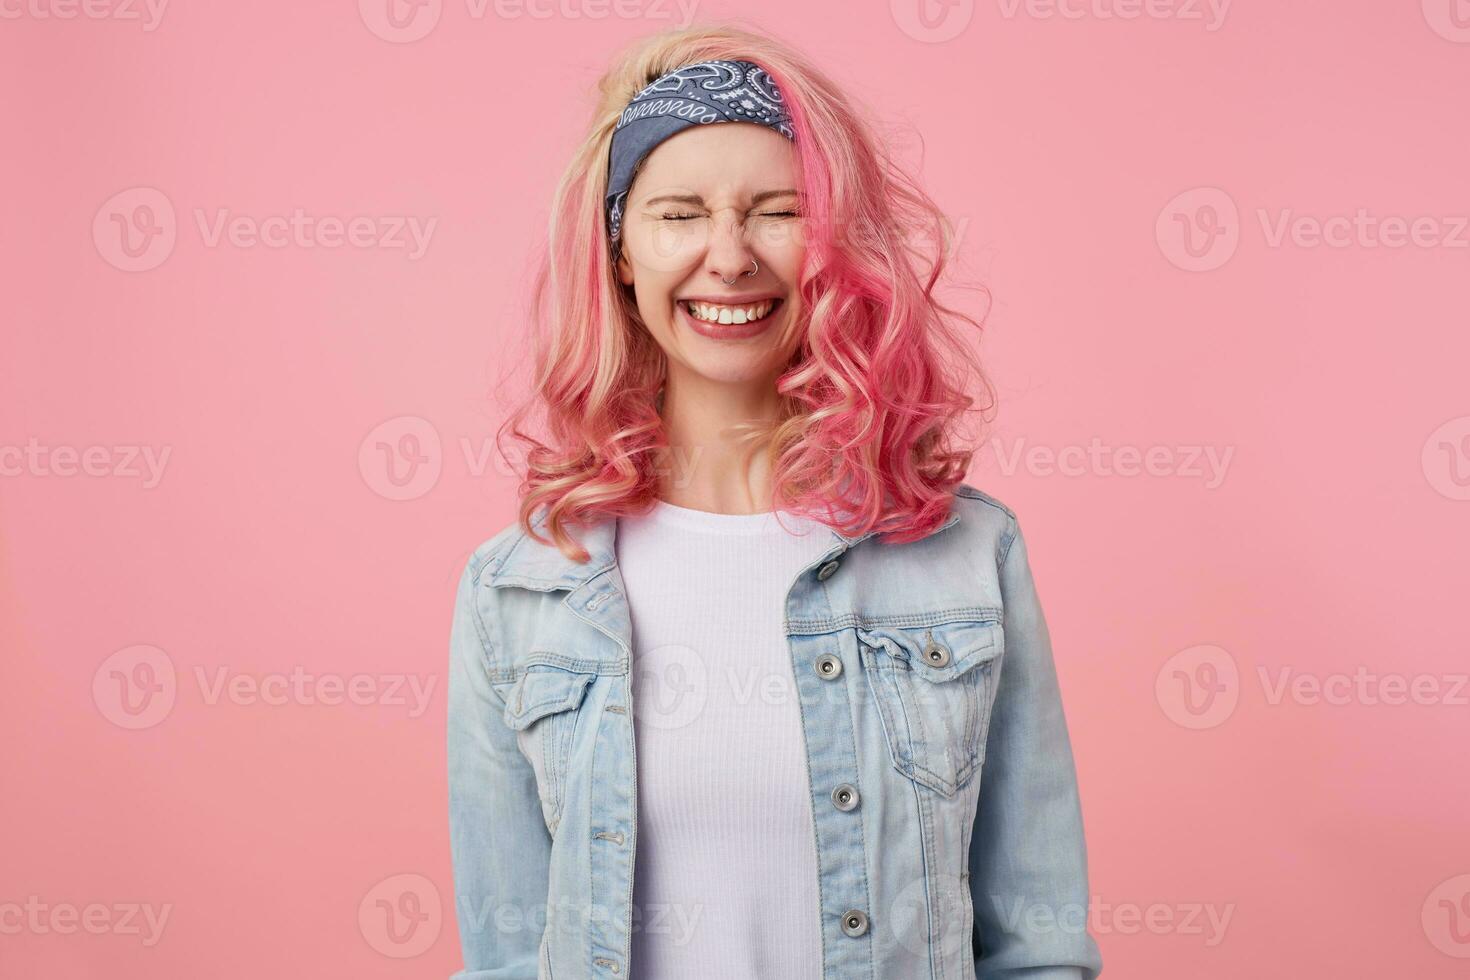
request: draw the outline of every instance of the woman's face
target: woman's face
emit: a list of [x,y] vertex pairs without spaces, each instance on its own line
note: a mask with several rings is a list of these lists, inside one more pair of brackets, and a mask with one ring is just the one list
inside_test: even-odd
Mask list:
[[773,385],[799,341],[794,328],[800,311],[797,285],[805,251],[799,207],[795,150],[789,140],[767,127],[749,123],[723,123],[690,127],[662,142],[648,155],[630,190],[623,223],[623,249],[617,264],[620,281],[633,286],[641,318],[668,359],[670,376],[683,372],[726,384]]

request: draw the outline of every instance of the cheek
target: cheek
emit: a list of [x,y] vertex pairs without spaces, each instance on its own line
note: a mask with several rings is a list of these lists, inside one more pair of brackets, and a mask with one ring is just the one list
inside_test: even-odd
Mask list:
[[800,231],[788,231],[769,235],[753,246],[765,271],[783,283],[789,292],[795,292],[801,281],[801,274],[807,262],[807,248]]
[[650,292],[639,291],[638,304],[639,313],[646,326],[660,332],[668,328],[673,319],[672,294],[662,290]]
[[662,276],[641,268],[636,271],[636,280],[633,289],[639,315],[647,327],[657,332],[663,332],[671,326],[675,318],[674,301],[675,290],[681,279],[677,277]]
[[704,252],[707,241],[707,229],[703,222],[660,222],[640,223],[630,231],[628,240],[629,252],[641,274],[651,274],[657,276],[671,276],[688,270]]
[[767,261],[783,279],[794,282],[796,273],[800,270],[806,251],[805,233],[802,223],[798,221],[783,221],[768,224],[754,229],[750,239],[751,244]]

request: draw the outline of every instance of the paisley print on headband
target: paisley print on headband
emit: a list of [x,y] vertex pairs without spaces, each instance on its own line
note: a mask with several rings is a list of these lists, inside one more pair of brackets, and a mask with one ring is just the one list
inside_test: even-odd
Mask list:
[[627,197],[637,165],[662,141],[688,127],[723,122],[750,122],[766,126],[794,141],[795,133],[779,87],[762,67],[747,61],[714,60],[681,67],[665,74],[638,92],[624,109],[615,128],[610,147],[606,205],[609,240],[616,255]]

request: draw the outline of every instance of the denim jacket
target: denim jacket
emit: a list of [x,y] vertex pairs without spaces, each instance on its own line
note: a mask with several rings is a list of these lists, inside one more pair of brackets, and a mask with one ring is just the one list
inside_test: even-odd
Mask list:
[[[1084,835],[1073,760],[1047,629],[1016,517],[1004,504],[961,483],[946,522],[923,540],[896,544],[831,531],[831,548],[796,576],[787,593],[784,619],[805,741],[816,842],[823,977],[829,980],[971,979],[1093,980],[1101,970],[1100,950],[1087,928],[1088,888]],[[631,936],[641,921],[632,906],[637,810],[630,613],[614,553],[615,520],[572,531],[591,556],[578,564],[511,525],[476,549],[460,579],[451,634],[448,731],[449,808],[456,911],[465,965],[453,980],[629,980]]]

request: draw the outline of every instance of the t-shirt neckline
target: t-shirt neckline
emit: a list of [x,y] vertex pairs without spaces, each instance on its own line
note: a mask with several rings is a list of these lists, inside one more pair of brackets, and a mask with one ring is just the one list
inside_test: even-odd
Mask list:
[[791,534],[820,523],[804,516],[776,510],[745,514],[721,513],[688,508],[658,498],[644,518],[664,526],[708,533],[727,534]]

